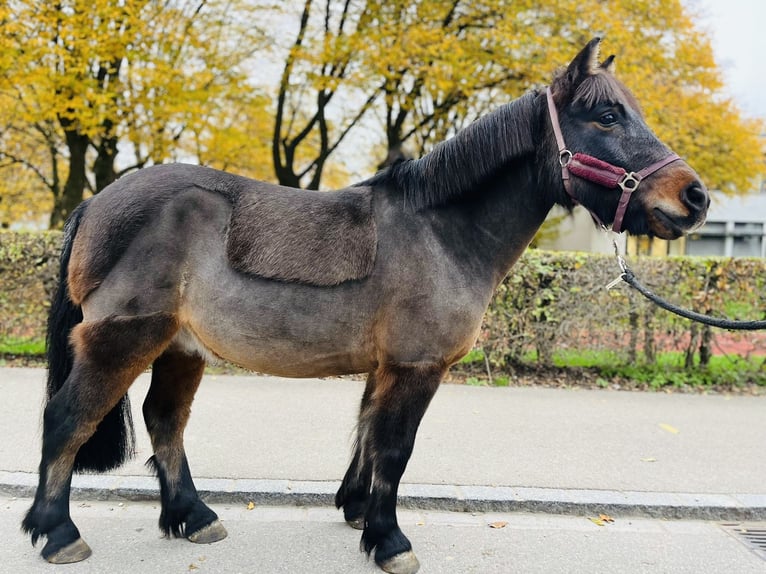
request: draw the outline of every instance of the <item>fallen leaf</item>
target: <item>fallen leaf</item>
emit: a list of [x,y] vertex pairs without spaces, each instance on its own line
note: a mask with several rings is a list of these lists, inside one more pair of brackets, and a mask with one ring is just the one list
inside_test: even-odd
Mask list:
[[199,568],[193,563],[189,565],[188,570],[191,571],[198,570]]
[[607,523],[613,523],[614,521],[614,519],[608,515],[602,513],[602,514],[599,515],[599,519]]
[[664,423],[659,423],[659,427],[668,432],[674,434],[679,434],[680,431],[676,428],[668,424]]
[[489,522],[489,527],[494,529],[498,529],[503,528],[509,523],[506,521],[498,521],[490,523]]
[[644,458],[641,458],[641,461],[644,462],[656,462],[657,460],[656,458],[652,457],[648,457]]
[[417,526],[424,526],[425,524],[425,522],[421,520],[416,523]]
[[601,519],[600,518],[588,517],[589,520],[595,524],[599,526],[605,526],[605,522]]
[[247,505],[247,510],[252,510],[256,507],[255,506],[254,502],[250,501]]

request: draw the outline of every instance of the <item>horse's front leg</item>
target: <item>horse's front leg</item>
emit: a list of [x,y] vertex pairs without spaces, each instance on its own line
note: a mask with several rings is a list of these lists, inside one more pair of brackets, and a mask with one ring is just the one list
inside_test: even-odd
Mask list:
[[143,406],[143,413],[155,455],[148,462],[159,478],[162,504],[159,526],[166,536],[184,536],[194,543],[211,543],[225,538],[227,533],[215,512],[201,501],[194,485],[183,445],[183,434],[190,415],[192,401],[203,376],[205,362],[199,355],[186,353],[176,350],[167,350],[153,364],[151,385]]
[[396,517],[397,494],[400,481],[412,452],[418,426],[446,370],[442,365],[420,364],[407,366],[391,365],[381,366],[375,376],[375,384],[370,396],[369,406],[360,421],[359,438],[362,448],[363,464],[371,467],[371,485],[361,543],[367,553],[375,552],[375,561],[384,571],[394,574],[412,574],[418,570],[419,564],[410,542],[400,529]]

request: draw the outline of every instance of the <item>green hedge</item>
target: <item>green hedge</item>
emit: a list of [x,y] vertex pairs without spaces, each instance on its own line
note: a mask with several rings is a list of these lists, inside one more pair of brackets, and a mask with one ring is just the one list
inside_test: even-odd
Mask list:
[[[613,256],[576,253],[531,251],[523,256],[498,290],[485,319],[485,327],[477,344],[485,353],[491,368],[505,370],[531,361],[552,366],[566,357],[578,356],[586,367],[587,355],[595,355],[603,364],[605,354],[611,354],[614,362],[656,364],[661,354],[674,353],[686,369],[708,365],[713,355],[729,355],[747,358],[766,354],[766,333],[725,332],[696,324],[660,309],[623,283],[608,291],[604,287],[621,273]],[[766,260],[751,258],[676,257],[652,258],[644,256],[629,263],[641,282],[672,302],[702,313],[741,319],[763,319],[766,308]]]
[[61,236],[61,232],[29,233],[18,233],[2,231],[0,235],[0,337],[3,341],[44,339],[46,322],[50,299],[57,282]]
[[[498,290],[487,314],[476,350],[461,367],[466,372],[513,372],[518,366],[572,364],[588,367],[589,358],[603,363],[606,355],[616,364],[656,364],[663,354],[674,353],[683,368],[705,367],[715,355],[749,358],[763,355],[766,336],[760,332],[740,334],[705,328],[660,310],[623,284],[607,292],[604,286],[620,273],[613,257],[593,254],[549,252],[530,250],[520,260]],[[760,259],[728,258],[666,257],[634,259],[630,264],[643,283],[672,301],[700,312],[737,318],[762,319],[766,308],[766,261]],[[57,232],[35,233],[1,232],[0,237],[0,339],[42,339],[44,335],[48,301],[55,285],[61,234]]]

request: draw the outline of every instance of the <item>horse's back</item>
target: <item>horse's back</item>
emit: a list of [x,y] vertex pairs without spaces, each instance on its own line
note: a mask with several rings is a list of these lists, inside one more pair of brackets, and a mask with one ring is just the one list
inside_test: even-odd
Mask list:
[[241,272],[277,280],[294,281],[315,285],[332,285],[364,278],[371,272],[376,252],[376,232],[369,188],[353,188],[336,192],[317,192],[295,189],[250,179],[213,169],[187,164],[169,164],[146,168],[122,178],[91,199],[75,244],[69,273],[71,298],[78,304],[99,285],[133,242],[148,235],[161,244],[167,239],[193,241],[195,232],[217,225],[227,246],[227,255],[233,268]]

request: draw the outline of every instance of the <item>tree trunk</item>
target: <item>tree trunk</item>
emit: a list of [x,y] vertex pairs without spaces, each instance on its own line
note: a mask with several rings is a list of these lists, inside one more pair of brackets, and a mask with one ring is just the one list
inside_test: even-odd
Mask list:
[[692,324],[690,327],[690,339],[685,352],[684,367],[687,370],[692,370],[694,367],[694,359],[699,339],[699,330],[697,324]]
[[411,159],[411,156],[403,150],[403,143],[399,142],[398,144],[389,144],[389,148],[387,153],[387,157],[377,166],[379,170],[383,169],[403,160]]
[[635,364],[637,361],[639,322],[639,314],[633,305],[629,312],[629,333],[628,356],[628,362]]
[[653,321],[654,315],[654,307],[646,310],[644,318],[644,357],[647,364],[656,364],[656,349],[654,335],[654,325]]
[[703,325],[701,329],[702,330],[699,347],[700,367],[706,367],[709,365],[712,354],[713,333],[709,325]]
[[[50,225],[51,229],[61,228],[70,214],[82,201],[85,188],[87,184],[86,169],[86,154],[90,141],[88,136],[82,134],[77,130],[65,130],[65,138],[69,154],[69,168],[67,178],[61,194],[55,198],[53,210],[51,214]],[[62,125],[66,123],[62,120]]]
[[300,179],[296,174],[292,163],[287,163],[285,165],[279,164],[274,164],[276,178],[279,184],[287,187],[300,188],[301,186]]
[[97,155],[94,161],[93,168],[96,187],[96,193],[100,192],[106,187],[117,179],[117,174],[115,170],[115,160],[118,152],[117,147],[117,138],[113,136],[104,136],[97,148]]

